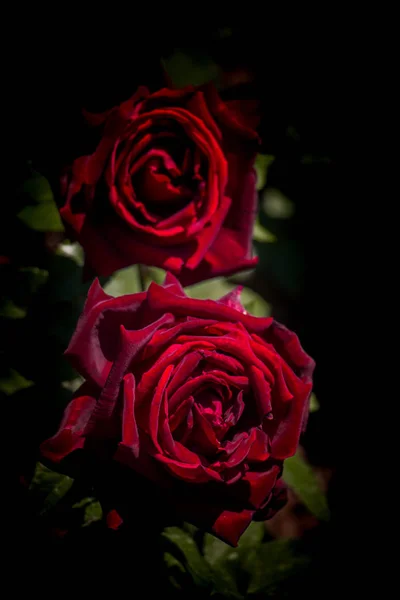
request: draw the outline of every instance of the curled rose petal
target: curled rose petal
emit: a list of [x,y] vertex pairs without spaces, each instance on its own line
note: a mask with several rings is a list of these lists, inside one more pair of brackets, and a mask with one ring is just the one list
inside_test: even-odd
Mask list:
[[79,396],[79,395],[71,401],[66,410],[58,432],[51,438],[42,443],[40,449],[43,456],[55,462],[58,462],[75,450],[83,447],[84,443],[84,431],[97,401],[94,397],[85,395]]

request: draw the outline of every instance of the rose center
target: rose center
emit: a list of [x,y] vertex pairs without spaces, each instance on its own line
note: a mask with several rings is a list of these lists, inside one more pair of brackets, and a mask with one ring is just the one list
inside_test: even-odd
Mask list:
[[201,413],[213,427],[218,429],[223,424],[223,406],[220,393],[219,395],[213,388],[208,388],[201,391],[196,395],[195,400]]

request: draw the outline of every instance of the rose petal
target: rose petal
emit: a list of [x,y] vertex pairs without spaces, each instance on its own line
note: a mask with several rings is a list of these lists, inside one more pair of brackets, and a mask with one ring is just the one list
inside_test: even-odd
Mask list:
[[224,510],[215,521],[212,527],[213,533],[232,546],[236,546],[241,536],[250,524],[252,520],[255,511],[247,510],[246,509],[241,511],[236,512],[229,510]]
[[178,280],[172,273],[168,272],[167,271],[165,278],[163,286],[170,289],[174,294],[184,296],[186,295],[184,290]]
[[218,299],[217,302],[233,308],[243,313],[247,313],[246,312],[240,300],[240,296],[244,286],[237,286],[236,288],[227,294]]
[[83,447],[85,442],[84,431],[88,421],[96,404],[96,399],[88,395],[81,395],[73,399],[67,407],[58,431],[53,437],[43,442],[40,447],[41,454],[53,462],[59,462],[66,456],[75,450]]
[[171,345],[143,375],[137,387],[137,402],[142,404],[150,393],[151,394],[161,375],[165,369],[169,364],[176,364],[181,357],[193,350],[203,349],[213,349],[213,345],[209,342],[199,341],[194,341],[184,345],[176,344]]
[[[106,326],[111,315],[118,315],[121,323],[126,315],[132,316],[136,314],[146,297],[146,292],[116,298],[106,297],[99,286],[98,282],[95,281],[90,289],[87,302],[65,354],[73,365],[82,376],[103,388],[112,365],[112,359],[116,358],[115,351],[119,346],[118,327],[113,326],[110,334],[110,328]],[[107,329],[108,335],[100,340],[98,331],[101,326]]]
[[[232,452],[227,460],[223,463],[224,469],[228,468],[235,467],[242,463],[246,458],[250,450],[253,441],[252,436],[246,433],[242,438],[239,444],[236,449]],[[226,449],[223,450],[226,452]]]
[[202,317],[207,317],[224,321],[230,321],[235,320],[244,324],[247,329],[252,332],[261,332],[267,329],[272,322],[272,318],[259,318],[249,315],[245,315],[230,307],[218,304],[213,301],[179,297],[173,294],[168,290],[152,282],[149,287],[147,299],[151,308],[164,311],[172,311],[177,315],[188,315]]
[[242,143],[246,140],[258,141],[258,134],[253,129],[246,126],[239,113],[235,111],[235,106],[231,107],[221,99],[214,85],[210,83],[202,86],[202,90],[205,96],[206,101],[211,113],[217,122],[221,126],[229,130],[242,137]]
[[205,373],[193,378],[188,381],[183,385],[170,397],[169,404],[171,412],[175,410],[184,399],[193,394],[193,393],[202,389],[208,384],[220,385],[225,383],[219,379],[221,378]]
[[244,374],[244,367],[238,360],[233,357],[213,351],[205,350],[201,350],[202,355],[207,362],[225,371],[231,371],[236,374]]
[[258,508],[263,504],[273,488],[280,471],[279,466],[273,466],[268,472],[255,472],[249,471],[244,475],[243,480],[245,482],[250,486],[250,491],[248,497],[249,502],[256,508]]
[[274,420],[265,422],[264,429],[270,440],[270,448],[271,456],[277,459],[284,459],[294,455],[297,449],[302,428],[305,406],[307,405],[309,396],[312,388],[312,383],[307,384],[302,384],[302,391],[289,402],[281,406],[280,412],[274,415]]
[[180,404],[178,408],[174,412],[174,413],[170,415],[170,427],[172,432],[183,423],[186,424],[185,420],[188,416],[188,414],[192,408],[194,401],[194,397],[190,396]]
[[185,332],[191,332],[193,329],[192,336],[199,328],[203,329],[209,325],[216,322],[212,320],[200,319],[188,319],[179,323],[174,327],[156,333],[146,347],[144,358],[150,358],[155,352],[159,353],[165,345],[169,344],[175,338]]
[[251,153],[250,157],[246,157],[236,152],[228,152],[226,155],[228,159],[230,177],[228,181],[227,193],[232,199],[232,206],[224,226],[235,234],[235,239],[239,246],[244,257],[250,257],[252,250],[253,228],[258,209],[258,193],[256,187],[256,174],[253,167],[255,155]]
[[[289,330],[283,325],[274,320],[269,331],[264,333],[265,341],[273,346],[275,350],[293,370],[297,376],[307,382],[311,380],[315,366],[315,362],[303,349],[297,335]],[[260,341],[263,339],[254,334],[255,341]]]
[[120,388],[120,384],[126,372],[129,365],[142,349],[158,328],[167,324],[171,324],[174,320],[173,316],[167,313],[143,329],[127,331],[121,324],[120,329],[120,352],[111,369],[106,382],[100,394],[98,401],[87,426],[86,433],[93,432],[99,424],[108,420],[113,412]]
[[262,420],[272,412],[271,395],[271,386],[265,379],[263,374],[260,369],[252,365],[249,370],[250,378],[254,395],[257,402],[257,406],[259,415]]
[[243,391],[241,390],[237,395],[232,406],[230,408],[224,415],[224,421],[226,425],[230,427],[236,425],[243,413],[245,406],[243,399]]
[[167,456],[160,454],[155,454],[154,457],[161,463],[165,465],[165,468],[175,476],[186,481],[192,482],[197,484],[215,480],[217,481],[221,481],[221,476],[213,470],[207,468],[202,465],[198,465],[180,462]]
[[175,371],[168,387],[168,392],[171,397],[189,377],[202,359],[201,353],[197,350],[194,352],[190,353],[183,357],[182,361],[180,362]]
[[83,312],[84,315],[88,314],[93,308],[101,303],[112,299],[113,297],[105,293],[101,286],[99,281],[96,276],[90,288],[84,305]]
[[[253,352],[249,342],[249,338],[246,331],[242,332],[238,326],[236,330],[233,328],[228,334],[212,337],[204,335],[197,335],[196,340],[203,341],[210,339],[218,350],[227,353],[232,354],[238,359],[239,359],[247,366],[255,365],[260,369],[267,378],[271,378],[271,374],[268,368]],[[185,344],[191,341],[191,336],[182,335],[177,338],[177,342]]]
[[159,416],[159,435],[158,437],[160,445],[163,448],[164,452],[172,458],[184,463],[195,464],[200,464],[200,460],[197,454],[193,452],[174,439],[172,435],[169,421],[167,392],[165,392],[162,397]]
[[217,140],[221,140],[222,136],[221,133],[210,112],[204,97],[204,93],[201,91],[197,91],[187,102],[186,107],[203,121],[207,126]]
[[237,449],[244,439],[248,437],[248,432],[243,431],[235,434],[232,440],[224,441],[221,446],[223,451],[223,457],[230,456]]
[[175,432],[175,438],[179,440],[182,445],[186,444],[192,433],[194,425],[194,421],[193,412],[192,408],[194,403],[194,398],[190,396],[189,400],[191,407],[189,410],[185,421],[182,421],[180,426]]
[[190,437],[190,446],[197,452],[205,456],[214,454],[219,450],[220,444],[215,434],[213,427],[200,411],[196,403],[194,403],[193,408],[194,424],[192,433]]
[[252,432],[254,439],[248,455],[246,460],[253,462],[262,462],[269,458],[270,455],[268,449],[268,437],[265,432],[258,428],[254,428]]
[[122,440],[121,444],[131,449],[135,457],[138,457],[139,453],[139,445],[140,441],[134,412],[135,402],[135,377],[130,373],[123,378],[124,386],[124,401],[122,421]]
[[[213,214],[205,227],[200,230],[196,238],[196,249],[194,252],[186,262],[186,268],[192,270],[197,268],[216,239],[219,234],[224,221],[231,205],[231,199],[225,196],[222,199],[219,209]],[[196,224],[197,227],[199,221]]]
[[123,520],[116,510],[114,509],[113,509],[107,513],[106,519],[107,527],[110,529],[117,530],[123,524]]
[[273,517],[287,502],[287,488],[285,484],[282,479],[278,479],[269,497],[266,502],[256,513],[253,518],[254,520],[259,521],[265,521]]
[[173,365],[169,365],[166,369],[161,378],[154,393],[149,412],[149,422],[147,428],[154,445],[158,452],[162,452],[158,437],[160,413],[161,406],[167,383],[173,370]]

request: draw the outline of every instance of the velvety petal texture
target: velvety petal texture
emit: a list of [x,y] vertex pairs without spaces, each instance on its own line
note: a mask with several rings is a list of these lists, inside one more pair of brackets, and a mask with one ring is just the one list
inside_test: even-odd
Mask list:
[[211,531],[234,546],[252,519],[271,517],[284,502],[285,492],[280,479],[284,459],[294,455],[307,418],[314,362],[303,350],[296,336],[271,318],[257,318],[246,313],[240,302],[240,290],[236,290],[218,301],[190,299],[172,274],[168,274],[164,285],[152,283],[147,292],[113,298],[104,293],[97,280],[92,285],[82,314],[66,354],[86,381],[67,408],[58,432],[41,446],[42,453],[52,461],[59,461],[77,450],[103,454],[111,451],[111,458],[151,480],[185,518]]
[[77,158],[62,179],[62,191],[66,201],[60,213],[84,248],[87,265],[100,275],[111,275],[115,270],[137,263],[160,267],[173,273],[186,285],[211,277],[232,273],[254,266],[257,259],[252,258],[251,240],[257,199],[253,166],[258,144],[258,135],[243,123],[233,107],[223,102],[211,85],[199,88],[189,87],[182,90],[163,89],[151,95],[146,88],[140,88],[131,99],[100,115],[87,115],[88,122],[99,128],[99,142],[92,155]]

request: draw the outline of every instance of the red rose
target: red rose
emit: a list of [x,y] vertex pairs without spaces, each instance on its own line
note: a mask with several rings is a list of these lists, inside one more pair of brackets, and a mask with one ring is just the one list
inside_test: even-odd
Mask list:
[[227,542],[235,544],[252,519],[268,519],[282,504],[282,486],[279,479],[284,459],[294,454],[307,417],[314,362],[302,349],[296,335],[270,318],[258,318],[247,314],[239,302],[237,290],[217,301],[189,299],[173,275],[168,274],[164,286],[152,283],[147,292],[113,298],[105,294],[96,280],[91,287],[85,307],[67,352],[72,363],[86,380],[67,409],[58,433],[42,444],[42,452],[49,459],[58,461],[79,447],[101,452],[112,446],[114,458],[159,485],[186,519],[212,531]]
[[255,174],[253,165],[258,143],[258,135],[245,124],[245,119],[223,102],[212,87],[197,88],[190,87],[182,90],[163,89],[151,95],[146,88],[140,88],[131,99],[103,114],[87,116],[94,125],[102,125],[102,136],[94,153],[75,160],[70,171],[63,177],[62,186],[66,201],[61,213],[66,222],[72,227],[85,250],[88,265],[100,275],[109,275],[121,268],[137,263],[160,267],[175,273],[185,285],[222,274],[229,274],[255,265],[256,259],[251,258],[252,229],[256,210]]

